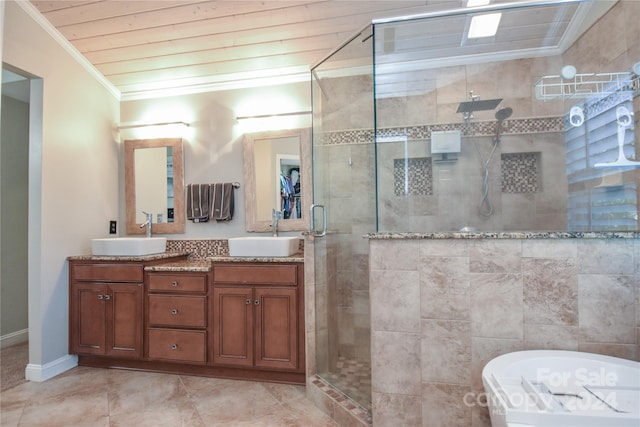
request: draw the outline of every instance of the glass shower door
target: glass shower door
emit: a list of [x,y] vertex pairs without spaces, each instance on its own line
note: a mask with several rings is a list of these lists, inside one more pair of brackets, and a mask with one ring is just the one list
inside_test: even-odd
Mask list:
[[373,74],[371,29],[366,29],[312,70],[313,134],[313,196],[314,204],[323,206],[314,208],[314,229],[320,232],[326,225],[326,234],[314,238],[316,302],[316,363],[318,375],[367,409],[371,407],[370,342],[368,259],[368,241],[362,235],[376,230],[375,187],[375,149],[373,137]]

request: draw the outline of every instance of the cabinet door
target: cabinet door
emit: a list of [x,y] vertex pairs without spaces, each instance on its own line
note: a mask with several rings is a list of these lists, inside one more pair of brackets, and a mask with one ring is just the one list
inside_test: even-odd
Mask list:
[[106,307],[104,297],[106,292],[106,286],[80,283],[73,283],[71,288],[70,315],[70,353],[75,354],[88,354],[101,355],[105,354],[106,342]]
[[142,284],[109,284],[106,295],[105,294],[107,311],[106,315],[107,323],[107,349],[106,354],[111,356],[128,357],[142,357]]
[[213,293],[213,311],[214,315],[213,328],[213,363],[240,366],[253,366],[253,310],[252,289],[248,287],[215,287]]
[[296,369],[298,364],[298,338],[297,290],[293,288],[269,288],[255,287],[255,294],[256,336],[255,367],[262,367],[288,369]]

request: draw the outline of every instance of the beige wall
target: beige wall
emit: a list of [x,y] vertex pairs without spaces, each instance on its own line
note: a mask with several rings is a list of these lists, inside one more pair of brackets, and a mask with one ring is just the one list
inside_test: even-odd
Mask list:
[[[120,122],[131,122],[155,123],[169,121],[184,121],[191,124],[184,134],[185,185],[189,184],[238,181],[242,186],[235,192],[234,218],[230,221],[221,223],[211,222],[197,224],[187,221],[185,234],[166,236],[170,238],[225,238],[246,235],[244,200],[245,189],[243,170],[243,136],[245,132],[252,133],[271,129],[257,127],[249,128],[235,120],[237,116],[303,111],[310,110],[310,97],[308,83],[296,83],[287,85],[259,88],[252,88],[202,93],[156,99],[128,101],[121,102]],[[310,127],[310,115],[291,116],[290,127],[295,128]],[[124,222],[124,181],[121,173],[120,194],[120,220]],[[141,137],[133,130],[120,132],[120,141]],[[281,100],[288,100],[282,105]]]
[[464,405],[462,399],[465,393],[482,393],[481,370],[488,361],[501,354],[526,349],[558,349],[590,352],[640,360],[640,239],[578,239],[504,240],[482,239],[478,240],[372,240],[370,257],[372,329],[373,422],[377,426],[417,425],[430,426],[489,426],[488,412],[481,406],[471,407]]
[[2,61],[30,74],[35,78],[32,93],[37,99],[30,102],[29,203],[29,313],[30,363],[34,377],[46,377],[50,371],[46,364],[63,359],[67,356],[68,316],[68,275],[66,256],[88,253],[90,249],[90,237],[105,237],[108,232],[108,221],[118,217],[118,151],[111,131],[119,116],[119,101],[74,59],[15,2],[4,2],[3,45]]

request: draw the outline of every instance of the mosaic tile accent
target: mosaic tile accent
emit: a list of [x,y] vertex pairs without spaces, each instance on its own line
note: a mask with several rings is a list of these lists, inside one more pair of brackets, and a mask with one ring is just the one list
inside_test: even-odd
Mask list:
[[174,251],[189,252],[189,259],[197,260],[202,259],[206,259],[207,257],[222,256],[229,254],[227,239],[196,239],[192,240],[182,239],[167,239],[167,251]]
[[[462,122],[449,123],[378,129],[378,138],[406,137],[410,140],[421,140],[430,139],[432,131],[441,131],[460,130],[463,136],[491,136],[496,134],[496,120],[489,121],[473,121],[469,124]],[[565,117],[548,117],[544,118],[528,118],[505,120],[502,124],[502,135],[530,134],[537,133],[560,132],[566,130]],[[374,132],[370,128],[361,130],[351,130],[325,133],[322,137],[322,145],[360,144],[365,143],[374,143]]]
[[518,153],[516,154],[503,154],[501,159],[502,177],[502,193],[534,193],[538,191],[538,159],[539,155],[536,153]]
[[344,408],[365,426],[372,426],[372,418],[370,409],[366,409],[344,394],[336,389],[323,379],[317,376],[315,376],[310,383],[337,404]]
[[408,178],[407,182],[408,187],[405,195],[405,159],[394,159],[394,192],[396,196],[424,196],[433,194],[432,162],[432,158],[407,158],[406,171]]
[[[189,260],[205,260],[212,257],[229,256],[228,239],[168,239],[166,246],[168,252],[189,252]],[[304,239],[300,239],[299,250],[300,255],[304,253]]]

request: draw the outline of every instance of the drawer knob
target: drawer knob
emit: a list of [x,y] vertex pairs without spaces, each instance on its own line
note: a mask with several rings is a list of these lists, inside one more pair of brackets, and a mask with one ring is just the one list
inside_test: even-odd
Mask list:
[[173,309],[172,311],[171,309],[171,313],[172,315],[176,315],[178,314],[178,310],[177,309]]
[[260,304],[260,300],[256,299],[254,303],[256,304],[254,305],[259,305]]
[[246,304],[249,305],[251,304],[251,299],[246,299]]
[[171,347],[172,350],[176,350],[178,347],[178,345],[177,344],[173,344]]
[[104,297],[105,300],[109,300],[111,299],[111,295],[107,294],[105,294]]
[[103,300],[103,295],[99,294],[97,298],[99,299],[97,300]]
[[178,286],[178,282],[177,281],[173,281],[171,284],[172,287],[176,287]]

